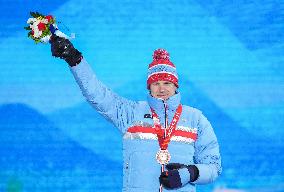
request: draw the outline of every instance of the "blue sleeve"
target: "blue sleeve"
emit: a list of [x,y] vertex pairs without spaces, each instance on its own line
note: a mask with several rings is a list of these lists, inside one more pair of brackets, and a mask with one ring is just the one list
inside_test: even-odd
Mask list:
[[222,169],[221,164],[221,159],[219,149],[219,144],[218,144],[216,136],[210,123],[205,116],[201,113],[198,122],[198,136],[197,140],[195,144],[195,152],[194,159],[197,167],[199,171],[199,175],[198,179],[194,182],[192,183],[199,184],[205,184],[213,182],[221,173]]
[[70,69],[84,96],[89,103],[102,115],[108,120],[114,124],[123,134],[128,126],[128,125],[132,123],[134,116],[134,110],[137,105],[137,102],[131,101],[119,96],[106,87],[103,83],[99,81],[88,63],[83,59],[79,65],[75,66],[70,68]]

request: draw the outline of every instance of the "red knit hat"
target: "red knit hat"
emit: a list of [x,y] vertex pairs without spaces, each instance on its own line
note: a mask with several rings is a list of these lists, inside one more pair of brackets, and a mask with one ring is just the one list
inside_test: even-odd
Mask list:
[[157,49],[156,51],[155,49],[153,56],[153,60],[151,64],[150,62],[148,69],[147,87],[149,90],[150,84],[151,84],[157,81],[168,81],[174,83],[177,88],[178,86],[178,78],[175,65],[170,61],[170,57],[168,52],[164,49]]

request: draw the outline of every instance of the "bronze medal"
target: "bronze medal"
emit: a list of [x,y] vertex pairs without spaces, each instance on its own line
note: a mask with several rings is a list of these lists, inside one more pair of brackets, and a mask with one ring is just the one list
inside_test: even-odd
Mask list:
[[156,157],[157,162],[162,165],[168,164],[171,158],[171,156],[168,150],[167,149],[170,142],[170,140],[174,134],[174,132],[176,128],[177,123],[180,117],[182,110],[182,105],[180,104],[177,109],[175,113],[169,128],[166,123],[166,125],[164,129],[163,130],[160,122],[158,116],[152,108],[151,108],[153,120],[154,122],[154,126],[157,135],[160,148],[161,149],[157,152]]
[[168,150],[164,150],[160,149],[156,154],[156,159],[159,164],[163,165],[168,164],[169,160],[170,162],[171,156]]

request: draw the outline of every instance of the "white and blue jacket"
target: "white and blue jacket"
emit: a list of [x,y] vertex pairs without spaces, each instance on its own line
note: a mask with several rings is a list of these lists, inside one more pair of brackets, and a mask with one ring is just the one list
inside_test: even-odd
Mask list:
[[[178,93],[171,97],[164,103],[160,100],[148,95],[148,101],[131,101],[116,94],[109,89],[98,80],[87,62],[83,59],[79,65],[70,68],[83,94],[91,105],[101,114],[115,125],[121,132],[123,136],[123,192],[156,192],[159,188],[159,178],[161,170],[161,166],[157,162],[155,157],[159,147],[158,141],[153,126],[153,121],[151,113],[150,105],[158,115],[162,124],[166,114],[170,123],[180,102],[180,94]],[[199,170],[199,178],[191,184],[188,177],[188,182],[180,188],[172,191],[194,192],[196,184],[204,184],[212,182],[221,174],[221,161],[217,139],[209,122],[203,114],[198,109],[183,105],[182,115],[181,115],[174,134],[168,147],[171,157],[170,162],[190,165],[195,164]],[[167,110],[164,109],[166,104]],[[169,191],[165,189],[162,191]]]

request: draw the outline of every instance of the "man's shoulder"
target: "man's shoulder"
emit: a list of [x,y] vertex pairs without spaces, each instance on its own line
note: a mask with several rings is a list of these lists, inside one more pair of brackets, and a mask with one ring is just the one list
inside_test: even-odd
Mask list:
[[184,111],[195,114],[200,114],[198,115],[202,114],[202,111],[194,107],[187,105],[182,105],[183,107],[183,111]]

